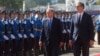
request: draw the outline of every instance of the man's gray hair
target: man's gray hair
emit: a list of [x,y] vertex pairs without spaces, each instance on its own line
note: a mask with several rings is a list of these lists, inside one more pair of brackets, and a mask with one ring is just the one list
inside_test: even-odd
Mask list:
[[47,12],[52,11],[50,12],[54,12],[54,9],[53,8],[49,8],[45,11]]

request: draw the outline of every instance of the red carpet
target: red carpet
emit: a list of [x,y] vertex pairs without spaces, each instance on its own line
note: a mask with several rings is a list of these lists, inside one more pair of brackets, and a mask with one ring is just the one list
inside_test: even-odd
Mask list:
[[100,56],[100,53],[93,53],[95,54],[91,54],[90,56]]
[[100,53],[96,54],[93,56],[100,56]]

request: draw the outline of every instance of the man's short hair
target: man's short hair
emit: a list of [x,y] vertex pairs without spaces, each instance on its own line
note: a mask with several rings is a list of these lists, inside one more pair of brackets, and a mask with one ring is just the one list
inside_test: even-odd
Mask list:
[[75,5],[78,6],[82,6],[84,8],[85,7],[84,4],[85,3],[79,2]]

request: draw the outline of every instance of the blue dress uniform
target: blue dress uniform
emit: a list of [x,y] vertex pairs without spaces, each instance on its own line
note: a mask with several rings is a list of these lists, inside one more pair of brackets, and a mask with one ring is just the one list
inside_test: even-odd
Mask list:
[[31,38],[31,34],[30,36],[31,32],[31,23],[30,22],[31,18],[29,17],[27,18],[25,18],[23,24],[24,22],[24,55],[28,55],[26,56],[31,55],[32,55],[32,51],[31,53],[32,49]]
[[5,40],[3,36],[4,36],[5,32],[4,33],[5,28],[4,30],[4,25],[1,19],[0,21],[0,56],[4,55],[3,54],[4,48],[4,44]]
[[35,18],[34,23],[35,21],[34,26],[34,37],[35,35],[34,42],[34,46],[35,56],[38,56],[39,54],[39,47],[38,42],[39,44],[39,38],[41,37],[42,27],[42,20],[39,18]]
[[11,35],[12,39],[11,46],[12,44],[11,50],[12,54],[10,55],[17,55],[19,49],[18,48],[18,43],[19,39],[18,34],[18,19],[17,18],[15,19],[11,19],[11,23],[12,31],[12,37]]
[[11,27],[8,19],[5,19],[4,21],[5,33],[6,37],[7,35],[8,40],[5,41],[4,50],[4,56],[10,55],[10,42],[11,38],[10,37],[11,31]]
[[64,36],[66,47],[66,51],[63,47],[62,52],[64,53],[65,52],[69,52],[70,47],[69,46],[68,44],[69,38],[70,26],[71,21],[70,18],[66,17],[63,17],[61,21],[62,21],[63,29],[62,34],[63,32],[63,38]]
[[[68,35],[66,30],[67,28],[66,22],[66,18],[63,16],[62,15],[61,22],[63,27],[61,28],[63,28],[62,31],[65,44],[67,40],[68,42],[68,40],[67,37],[68,39],[67,35]],[[60,53],[65,53],[65,51],[64,46],[66,45],[62,46],[60,50],[62,52]]]
[[[3,56],[6,52],[5,48],[6,49],[5,43],[10,39],[6,36],[5,32],[6,33],[5,29],[6,31],[5,27],[5,22],[4,24],[5,19],[4,14],[5,16],[5,11],[1,11],[0,14],[0,18],[1,20],[0,21],[2,26],[0,26],[2,28],[0,30],[3,32],[1,33],[0,34],[2,34],[2,36],[4,40],[5,41],[2,41],[1,45],[2,44],[0,52],[1,54],[3,51]],[[2,52],[1,53],[1,51],[2,51]]]
[[19,55],[23,56],[21,55],[23,55],[22,51],[23,53],[24,45],[24,28],[23,19],[19,19],[18,22],[18,35],[20,39],[19,42]]
[[33,50],[34,44],[34,26],[35,22],[34,21],[34,17],[32,17],[30,21],[31,27],[31,31],[30,35],[31,39],[31,46]]
[[[30,39],[30,32],[31,32],[31,24],[30,24],[30,20],[29,19],[24,19],[24,27],[25,28],[24,31],[25,31],[24,33],[26,34],[27,37],[26,39],[28,39],[29,40]],[[27,44],[25,43],[25,44]],[[24,37],[25,38],[25,37]],[[28,44],[29,44],[29,43]]]
[[100,46],[100,16],[99,16],[96,21],[95,23],[96,25],[96,29],[98,36],[98,43]]
[[68,43],[69,39],[70,28],[71,22],[71,18],[67,18],[69,17],[65,18],[66,20],[65,19],[66,25],[65,24],[67,33],[66,42],[66,52],[71,52],[72,48],[70,47]]
[[13,32],[16,38],[15,39],[15,40],[19,40],[20,38],[18,36],[18,18],[16,18],[12,21],[14,22],[13,27]]
[[41,37],[42,27],[42,20],[38,18],[35,18],[37,19],[33,21],[35,21],[34,26],[34,34],[35,38],[40,38]]

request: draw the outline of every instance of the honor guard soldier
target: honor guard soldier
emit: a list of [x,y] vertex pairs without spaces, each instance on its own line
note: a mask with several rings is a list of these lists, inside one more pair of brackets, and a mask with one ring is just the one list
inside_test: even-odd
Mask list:
[[30,34],[31,40],[30,44],[31,43],[32,52],[33,52],[34,46],[34,36],[35,38],[34,33],[34,26],[35,22],[34,19],[35,13],[36,12],[32,11],[31,16],[30,25],[31,23],[31,33]]
[[23,56],[24,44],[24,26],[23,22],[24,20],[24,16],[22,12],[20,12],[18,23],[19,23],[18,26],[19,26],[18,29],[18,35],[20,39],[19,42],[19,50],[20,56]]
[[0,13],[0,56],[2,56],[4,52],[4,47],[5,49],[4,45],[6,40],[10,40],[9,39],[5,34],[5,30],[4,21],[4,16],[2,10]]
[[61,22],[62,18],[62,12],[60,11],[58,11],[57,16],[57,17]]
[[34,19],[35,13],[35,11],[31,11],[31,15],[30,13],[31,19]]
[[7,10],[5,17],[5,31],[7,32],[5,32],[7,36],[9,39],[9,43],[6,43],[5,46],[8,47],[4,50],[8,52],[5,52],[5,56],[7,55],[7,54],[11,56],[12,55],[11,48],[12,50],[12,45],[14,37],[14,35],[12,33],[12,26],[10,16],[10,14]]
[[42,28],[42,19],[41,21],[42,16],[41,16],[40,12],[37,12],[35,16],[35,20],[34,18],[35,22],[34,27],[34,37],[35,35],[34,42],[34,46],[35,56],[39,56],[39,40],[41,36]]
[[32,56],[32,48],[31,41],[31,37],[35,37],[34,36],[31,32],[31,25],[30,21],[31,19],[30,15],[30,11],[25,11],[24,17],[25,15],[24,22],[24,34],[25,32],[24,36],[25,40],[24,38],[24,56]]
[[[5,34],[4,37],[6,41],[5,40],[4,47],[4,56],[10,55],[10,36],[8,34],[8,30],[7,26],[8,28],[8,23],[9,15],[8,11],[4,10],[6,11],[3,11],[3,16],[4,14],[3,19],[4,17],[3,24],[4,22],[4,27],[5,31],[4,29]],[[9,28],[10,28],[10,27],[9,26]],[[10,33],[11,33],[11,32],[10,31]]]
[[65,13],[66,25],[67,36],[66,39],[66,52],[72,52],[72,47],[70,47],[68,43],[70,30],[71,22],[71,15],[73,14],[69,13]]
[[[66,24],[64,12],[60,12],[58,15],[59,19],[60,18],[63,28],[62,26],[63,29],[62,30],[64,41],[65,44],[66,38],[66,32],[67,34],[66,29],[65,23]],[[62,46],[61,48],[60,46],[61,50],[60,48],[61,54],[65,53],[65,47],[64,49],[65,45]]]
[[46,19],[46,15],[44,11],[42,17],[42,22]]
[[64,12],[64,15],[62,19],[63,25],[63,37],[65,38],[66,50],[65,52],[68,52],[69,47],[68,44],[68,39],[69,41],[68,37],[69,38],[68,25],[68,13],[66,12]]
[[98,38],[98,45],[100,45],[100,15],[96,18],[95,22],[96,26],[95,28],[97,32]]
[[11,14],[11,19],[12,31],[12,36],[11,36],[13,40],[12,41],[12,47],[11,51],[12,53],[11,52],[12,56],[14,55],[18,56],[19,45],[18,44],[20,38],[18,36],[18,12],[17,11],[13,11]]

